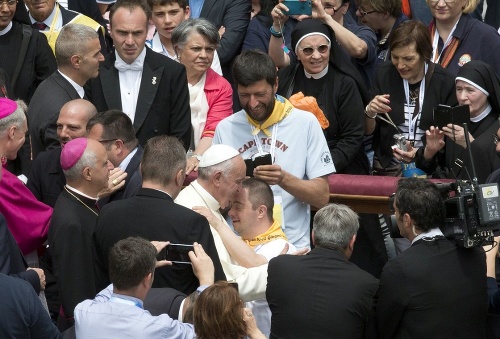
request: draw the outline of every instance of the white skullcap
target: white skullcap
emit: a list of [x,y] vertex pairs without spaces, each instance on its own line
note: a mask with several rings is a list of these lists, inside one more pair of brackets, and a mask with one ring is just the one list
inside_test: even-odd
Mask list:
[[212,166],[223,162],[233,158],[239,155],[239,152],[235,149],[229,146],[221,144],[216,144],[218,145],[213,145],[205,151],[201,158],[198,167],[202,168]]

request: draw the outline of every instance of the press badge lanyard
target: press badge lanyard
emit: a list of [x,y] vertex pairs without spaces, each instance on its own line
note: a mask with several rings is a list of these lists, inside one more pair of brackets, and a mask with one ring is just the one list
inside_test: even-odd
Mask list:
[[110,300],[110,302],[112,302],[124,304],[132,306],[135,306],[140,308],[143,309],[142,305],[138,302],[135,302],[131,300],[119,298],[120,297],[111,297]]
[[[274,158],[276,143],[278,131],[278,127],[279,123],[278,121],[277,123],[273,125],[271,141],[271,144],[270,153],[272,161],[274,162]],[[257,133],[255,136],[254,134],[254,141],[256,146],[258,150],[258,155],[263,155],[264,153],[262,144],[258,137]],[[251,124],[250,129],[251,127],[251,132],[253,132],[253,128]]]
[[417,128],[417,124],[422,110],[425,92],[425,77],[427,73],[428,68],[428,64],[425,62],[424,75],[420,83],[419,94],[419,105],[417,114],[410,112],[410,107],[409,84],[407,79],[403,79],[407,110],[408,118],[409,131],[408,136],[409,141],[410,139],[410,133],[413,133],[413,139],[410,140],[415,141],[416,132]]
[[436,25],[436,28],[433,39],[433,43],[432,47],[433,49],[432,56],[431,60],[435,63],[439,63],[439,59],[440,59],[442,54],[451,42],[452,38],[453,38],[453,34],[457,26],[458,22],[458,20],[452,29],[447,39],[444,44],[442,51],[437,56],[439,38],[439,34]]

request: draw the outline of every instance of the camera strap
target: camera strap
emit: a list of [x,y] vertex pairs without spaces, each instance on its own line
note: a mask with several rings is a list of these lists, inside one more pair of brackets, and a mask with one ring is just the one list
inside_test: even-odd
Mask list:
[[406,103],[406,111],[405,113],[408,117],[408,140],[415,141],[416,136],[417,132],[418,124],[422,109],[423,105],[424,98],[426,86],[426,75],[429,67],[428,63],[425,63],[424,70],[424,75],[421,81],[419,90],[418,103],[418,107],[415,105],[413,114],[410,109],[410,93],[408,80],[403,79]]

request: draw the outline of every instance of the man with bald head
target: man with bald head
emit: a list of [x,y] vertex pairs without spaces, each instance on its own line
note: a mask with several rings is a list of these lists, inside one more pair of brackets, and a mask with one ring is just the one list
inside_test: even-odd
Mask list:
[[60,147],[41,152],[33,162],[32,168],[28,178],[27,186],[39,201],[53,207],[66,182],[63,171],[60,165],[61,148],[68,142],[76,138],[85,137],[87,123],[97,112],[95,106],[87,100],[81,99],[74,99],[63,105],[56,123],[56,129]]
[[96,205],[98,193],[107,187],[109,174],[113,166],[108,160],[105,148],[98,141],[84,138],[77,138],[67,142],[61,152],[60,163],[66,178],[66,184],[55,205],[48,236],[49,245],[48,250],[52,259],[53,272],[56,277],[62,312],[59,314],[58,327],[62,330],[73,325],[73,312],[76,305],[86,299],[93,298],[97,292],[94,277],[94,255],[92,238],[99,211]]

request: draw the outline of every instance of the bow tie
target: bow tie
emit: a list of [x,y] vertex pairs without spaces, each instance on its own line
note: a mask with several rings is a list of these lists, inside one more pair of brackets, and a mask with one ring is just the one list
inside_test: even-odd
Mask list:
[[143,66],[139,59],[134,60],[131,64],[128,64],[121,60],[117,59],[116,58],[114,65],[117,70],[121,72],[132,71],[143,71]]

